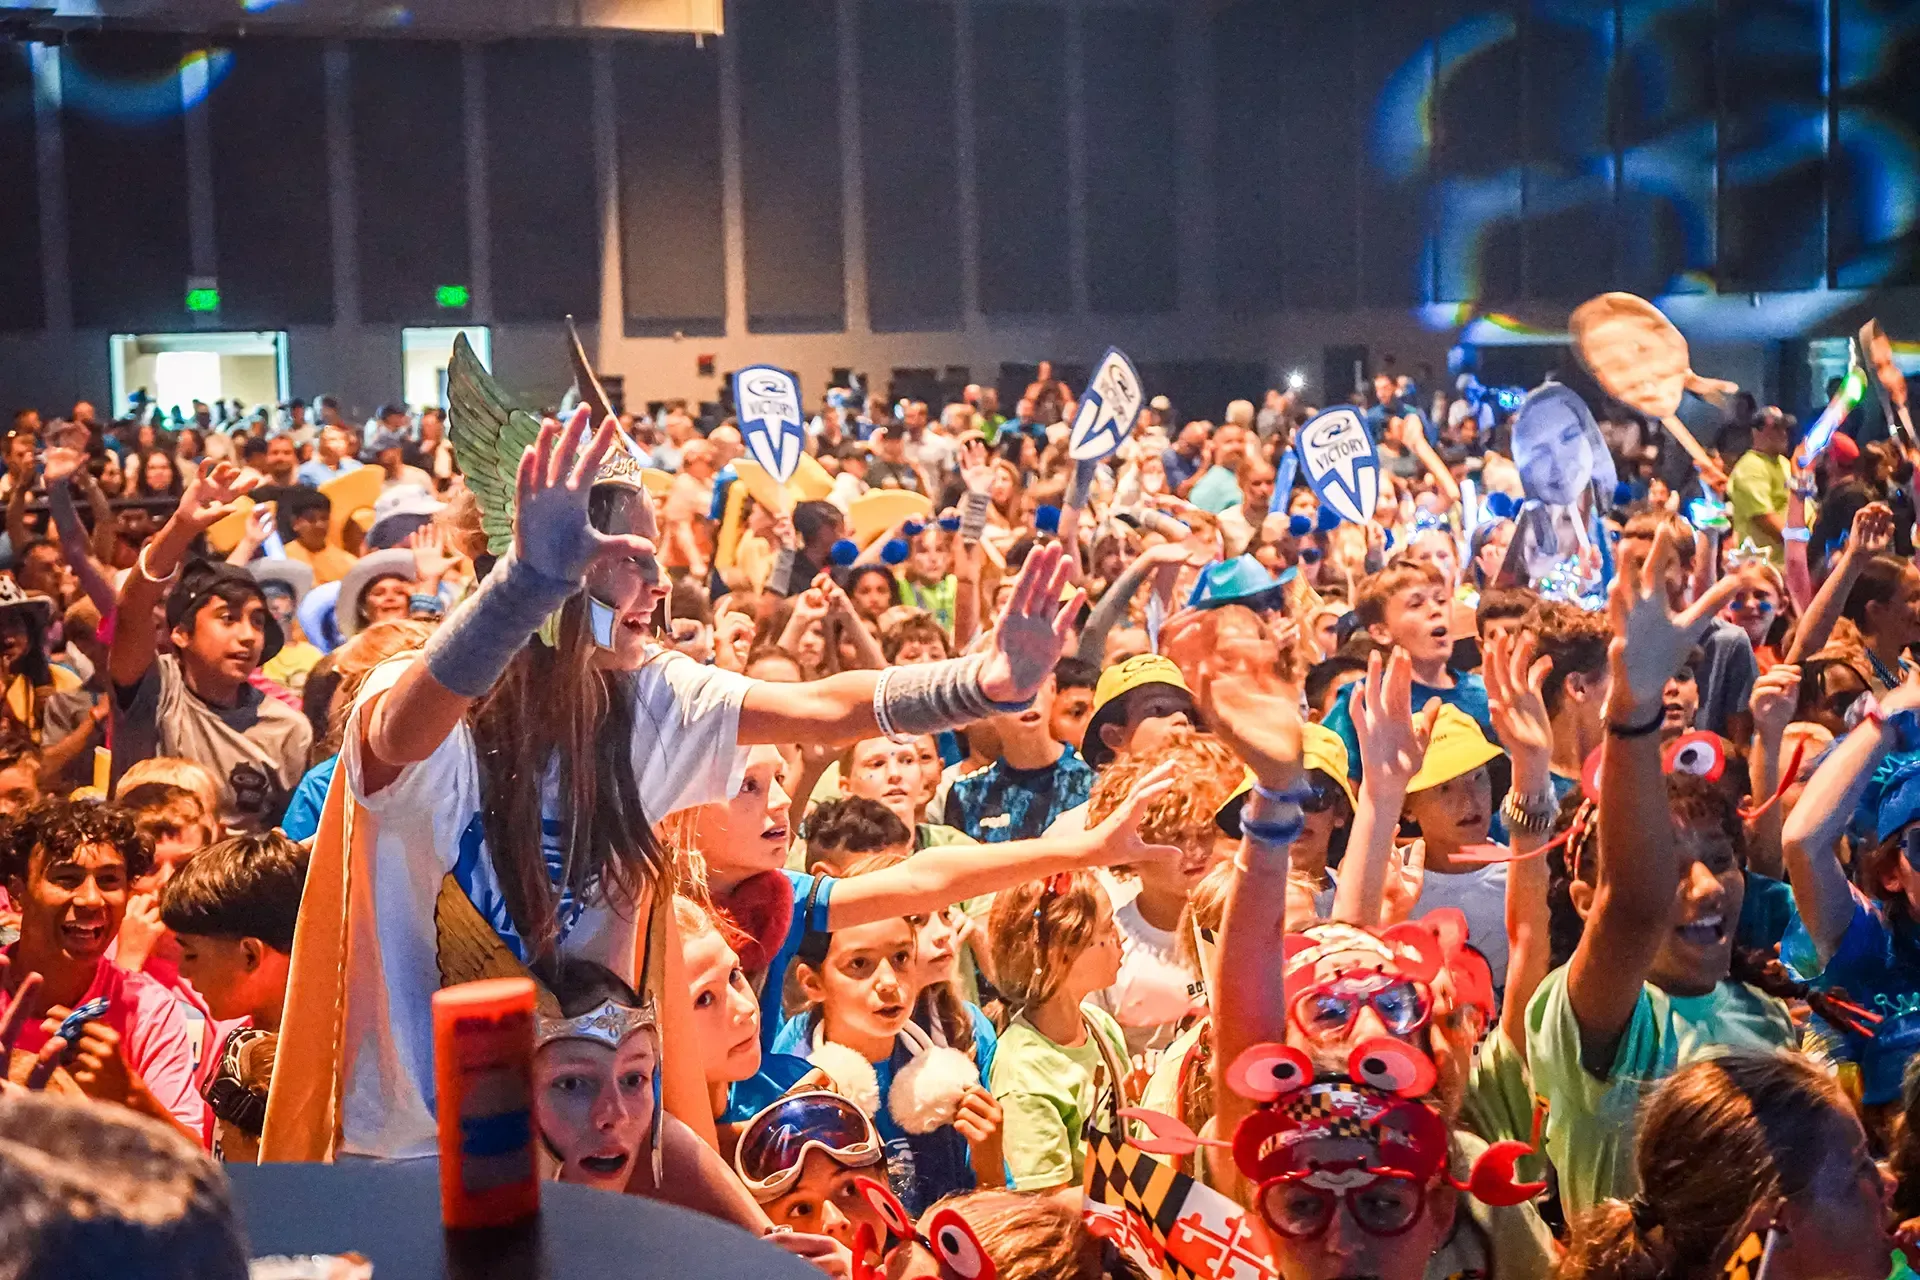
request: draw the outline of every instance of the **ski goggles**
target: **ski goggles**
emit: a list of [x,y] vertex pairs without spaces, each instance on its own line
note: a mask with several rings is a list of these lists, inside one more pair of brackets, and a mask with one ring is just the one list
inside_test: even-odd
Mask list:
[[1291,1014],[1300,1031],[1316,1042],[1334,1041],[1351,1033],[1362,1008],[1371,1007],[1390,1036],[1407,1037],[1430,1020],[1434,1004],[1426,984],[1378,970],[1343,973],[1303,990],[1292,1002]]
[[764,1203],[787,1191],[799,1178],[808,1151],[817,1150],[844,1167],[859,1168],[879,1163],[883,1154],[878,1135],[868,1117],[856,1105],[840,1095],[825,1091],[808,1091],[782,1097],[752,1117],[743,1128],[734,1155],[735,1171],[758,1201]]

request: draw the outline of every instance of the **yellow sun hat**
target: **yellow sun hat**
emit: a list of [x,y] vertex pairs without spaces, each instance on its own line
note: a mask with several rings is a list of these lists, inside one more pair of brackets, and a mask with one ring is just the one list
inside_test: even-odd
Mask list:
[[[1302,724],[1302,766],[1304,770],[1319,772],[1337,784],[1352,808],[1357,808],[1357,796],[1349,775],[1349,756],[1344,743],[1337,733],[1318,723],[1306,722]],[[1251,770],[1247,770],[1240,784],[1215,813],[1216,825],[1231,838],[1241,836],[1240,814],[1255,779]]]
[[[1155,654],[1141,654],[1103,670],[1096,684],[1090,718],[1083,741],[1082,756],[1093,767],[1100,768],[1114,755],[1101,738],[1100,728],[1108,724],[1125,724],[1126,710],[1121,699],[1136,689],[1151,685],[1170,686],[1191,697],[1192,692],[1178,666],[1169,658]],[[1198,723],[1197,711],[1190,711],[1189,718]]]
[[1422,765],[1407,785],[1409,794],[1439,786],[1486,764],[1504,754],[1500,747],[1488,741],[1478,724],[1471,716],[1449,704],[1442,704]]

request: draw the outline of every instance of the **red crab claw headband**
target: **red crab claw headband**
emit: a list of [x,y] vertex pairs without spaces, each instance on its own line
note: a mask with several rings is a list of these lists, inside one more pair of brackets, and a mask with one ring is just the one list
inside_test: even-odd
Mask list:
[[870,1224],[862,1223],[855,1235],[853,1280],[882,1280],[887,1261],[897,1248],[918,1245],[930,1254],[938,1266],[942,1280],[996,1280],[997,1269],[966,1220],[951,1207],[939,1209],[931,1216],[927,1233],[919,1233],[905,1207],[886,1185],[865,1177],[855,1179],[856,1188],[886,1225],[888,1247],[883,1249]]
[[[1469,943],[1465,915],[1455,908],[1444,908],[1376,932],[1337,922],[1323,922],[1286,938],[1284,963],[1290,1014],[1308,1035],[1313,1031],[1302,1019],[1310,1001],[1316,1013],[1337,1012],[1343,1000],[1368,999],[1380,1011],[1387,1026],[1398,1034],[1410,1034],[1431,1017],[1431,984],[1444,971],[1450,979],[1456,1007],[1477,1008],[1486,1024],[1498,1015],[1490,965]],[[1399,1026],[1375,997],[1382,979],[1396,979],[1415,984],[1417,1000],[1402,1008]],[[1339,972],[1316,982],[1321,963],[1335,956],[1343,957]]]
[[1381,1039],[1357,1045],[1349,1061],[1350,1076],[1315,1080],[1307,1054],[1289,1045],[1267,1044],[1251,1047],[1238,1056],[1225,1073],[1226,1085],[1259,1105],[1236,1129],[1232,1146],[1237,1168],[1261,1188],[1257,1202],[1268,1225],[1285,1235],[1301,1235],[1296,1221],[1277,1220],[1270,1193],[1284,1187],[1295,1200],[1300,1192],[1333,1193],[1373,1179],[1392,1179],[1423,1186],[1439,1180],[1490,1205],[1508,1208],[1543,1192],[1546,1184],[1516,1182],[1517,1160],[1538,1151],[1545,1115],[1544,1103],[1537,1103],[1531,1143],[1507,1140],[1493,1144],[1476,1160],[1465,1182],[1453,1178],[1448,1170],[1448,1127],[1437,1111],[1412,1094],[1433,1071],[1430,1062],[1402,1042]]

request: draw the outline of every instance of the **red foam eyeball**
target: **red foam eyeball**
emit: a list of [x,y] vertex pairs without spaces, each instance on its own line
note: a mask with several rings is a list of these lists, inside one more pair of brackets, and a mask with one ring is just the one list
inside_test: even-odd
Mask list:
[[1410,1098],[1424,1095],[1437,1082],[1437,1070],[1428,1056],[1405,1042],[1385,1037],[1376,1037],[1357,1044],[1349,1056],[1349,1073],[1352,1079],[1380,1091]]
[[903,1204],[886,1185],[869,1178],[856,1178],[855,1184],[857,1189],[894,1235],[902,1239],[912,1239],[914,1235],[914,1224]]
[[931,1221],[928,1236],[935,1258],[944,1268],[964,1280],[995,1280],[996,1266],[980,1244],[969,1224],[953,1208],[944,1208],[935,1213]]
[[1314,1077],[1311,1061],[1302,1050],[1279,1043],[1263,1043],[1244,1050],[1227,1069],[1225,1080],[1229,1087],[1242,1096],[1257,1102],[1271,1102],[1310,1083]]
[[1717,782],[1721,777],[1727,762],[1723,740],[1717,734],[1697,730],[1683,735],[1667,746],[1663,755],[1663,767],[1668,774],[1681,773],[1696,775],[1709,782]]

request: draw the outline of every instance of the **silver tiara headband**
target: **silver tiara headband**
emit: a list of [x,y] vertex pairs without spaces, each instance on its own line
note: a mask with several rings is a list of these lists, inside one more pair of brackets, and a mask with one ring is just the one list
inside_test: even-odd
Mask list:
[[616,1050],[634,1031],[657,1027],[655,1003],[650,998],[637,1008],[617,1003],[610,999],[584,1014],[571,1018],[555,1018],[536,1012],[536,1048],[559,1040],[580,1039],[595,1042]]

